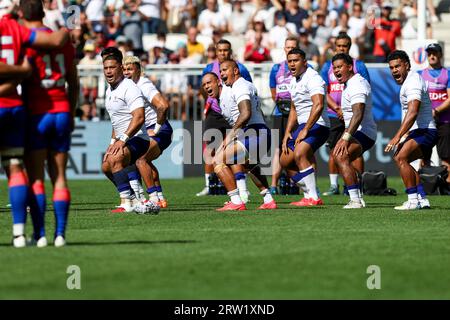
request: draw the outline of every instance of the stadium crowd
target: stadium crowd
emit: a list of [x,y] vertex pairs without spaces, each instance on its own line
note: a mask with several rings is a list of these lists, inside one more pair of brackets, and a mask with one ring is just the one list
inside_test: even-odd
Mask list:
[[[332,57],[335,51],[334,42],[339,32],[346,32],[352,39],[351,56],[366,62],[385,62],[388,53],[396,48],[396,42],[417,37],[417,1],[401,0],[388,1],[378,0],[288,0],[113,0],[45,0],[45,24],[55,31],[70,20],[76,27],[71,32],[76,49],[76,56],[81,65],[101,65],[99,54],[105,47],[118,46],[124,55],[134,55],[140,57],[143,65],[150,64],[187,64],[208,63],[215,59],[214,45],[223,37],[237,39],[233,44],[235,59],[252,63],[279,62],[283,55],[284,40],[289,36],[297,36],[300,40],[300,48],[306,52],[308,59],[320,66]],[[178,80],[168,75],[156,83],[163,92],[171,95],[171,105],[185,104],[188,97],[192,97],[200,84],[199,79],[184,77]],[[85,120],[103,118],[105,113],[100,114],[96,104],[98,81],[89,75],[82,83],[83,97],[79,112],[79,117]],[[439,21],[432,0],[427,0],[428,22]],[[167,48],[167,37],[183,34],[175,47]],[[147,35],[153,35],[151,43],[145,43]],[[431,23],[428,27],[428,38],[432,37]],[[190,92],[181,98],[175,96],[183,92]],[[74,4],[81,11],[73,10]]]

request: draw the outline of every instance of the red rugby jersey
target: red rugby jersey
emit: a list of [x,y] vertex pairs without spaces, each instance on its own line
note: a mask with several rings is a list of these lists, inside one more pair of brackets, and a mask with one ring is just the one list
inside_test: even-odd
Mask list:
[[[66,71],[74,64],[75,49],[69,40],[62,48],[51,50],[40,50],[32,48],[27,48],[26,53],[32,65],[33,69],[31,77],[27,78],[24,84],[24,96],[29,113],[34,114],[66,112],[70,112],[70,105],[65,85],[66,83]],[[47,28],[41,28],[39,29],[32,29],[51,33],[52,31]]]
[[[12,19],[9,15],[6,15],[0,19],[0,61],[7,64],[14,65],[18,65],[24,55],[25,45],[29,45],[33,43],[35,38],[35,32],[19,24],[16,20]],[[23,101],[17,92],[4,97],[0,97],[0,108],[5,108],[23,105]]]

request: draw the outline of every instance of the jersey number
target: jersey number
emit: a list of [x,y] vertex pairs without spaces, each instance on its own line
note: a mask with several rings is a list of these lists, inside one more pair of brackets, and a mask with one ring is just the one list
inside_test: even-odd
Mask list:
[[0,56],[1,58],[6,60],[6,63],[10,65],[14,65],[14,50],[12,49],[3,49],[2,46],[5,45],[11,45],[13,44],[13,40],[12,36],[1,36],[0,41],[0,52],[1,52]]
[[53,79],[50,79],[53,73],[51,60],[51,56],[49,55],[45,55],[42,59],[45,64],[45,77],[41,82],[41,83],[44,88],[56,87],[60,87],[65,85],[65,75],[66,73],[64,59],[64,54],[60,54],[55,55],[55,59],[58,65],[61,78],[55,82]]

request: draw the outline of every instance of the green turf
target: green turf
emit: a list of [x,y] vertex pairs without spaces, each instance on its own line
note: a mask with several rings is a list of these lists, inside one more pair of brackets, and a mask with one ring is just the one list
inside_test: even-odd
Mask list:
[[[281,209],[269,213],[254,210],[261,200],[253,187],[248,211],[244,213],[218,213],[213,210],[226,200],[226,196],[194,197],[202,185],[202,179],[186,179],[182,181],[163,181],[170,207],[156,216],[142,216],[134,214],[112,214],[108,211],[116,202],[116,194],[112,186],[105,181],[71,181],[73,205],[71,210],[67,238],[69,245],[63,248],[48,247],[41,249],[33,247],[17,249],[11,247],[11,220],[8,208],[0,209],[0,298],[85,299],[257,299],[394,299],[450,299],[450,197],[430,197],[433,209],[407,213],[394,212],[393,206],[404,201],[406,197],[402,192],[396,197],[366,197],[367,209],[348,212],[340,208],[348,200],[342,196],[324,199],[326,204],[323,208],[291,209],[288,202],[298,198],[290,196],[276,196]],[[68,290],[66,285],[68,265],[78,265],[81,269],[81,290]],[[381,290],[368,290],[366,284],[368,276],[366,272],[368,265],[378,265],[381,269]],[[7,202],[5,182],[0,187],[0,203],[4,206]],[[47,217],[48,235],[53,233],[53,215]],[[402,190],[400,179],[389,179],[389,185]],[[320,186],[324,189],[328,181],[321,179]],[[31,223],[26,228],[31,235]]]

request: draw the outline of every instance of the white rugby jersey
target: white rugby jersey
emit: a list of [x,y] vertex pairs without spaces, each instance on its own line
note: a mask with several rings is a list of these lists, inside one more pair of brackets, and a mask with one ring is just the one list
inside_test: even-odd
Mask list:
[[[321,76],[316,71],[311,68],[307,68],[307,70],[302,74],[298,80],[294,77],[292,77],[289,88],[289,91],[296,110],[298,124],[306,123],[311,113],[313,102],[312,104],[311,96],[318,94],[323,95],[325,100],[326,92],[326,86]],[[317,122],[317,124],[328,127],[330,126],[329,119],[327,114],[326,99],[324,102],[324,108],[320,117]]]
[[367,80],[359,74],[356,74],[350,78],[345,85],[342,93],[341,106],[344,118],[345,126],[347,129],[353,116],[352,105],[359,103],[364,103],[365,105],[364,114],[361,123],[357,129],[373,140],[376,140],[377,134],[377,127],[374,120],[372,112],[372,100],[371,87]]
[[156,108],[150,103],[153,99],[159,92],[157,88],[154,85],[149,79],[145,77],[141,77],[137,83],[137,85],[140,89],[142,91],[143,97],[146,103],[145,106],[145,126],[148,127],[157,123],[157,117]]
[[431,101],[428,94],[427,89],[427,84],[420,75],[416,72],[410,71],[402,86],[400,90],[400,100],[402,111],[402,121],[403,121],[408,109],[408,103],[414,100],[418,100],[421,102],[416,120],[410,130],[413,130],[418,128],[423,129],[427,128],[434,129],[436,128],[434,120],[432,114],[432,108]]
[[[126,132],[132,119],[132,112],[139,108],[143,108],[145,103],[141,91],[133,81],[125,78],[118,85],[115,89],[111,90],[111,86],[107,87],[105,99],[105,107],[109,114],[114,132],[117,138]],[[149,140],[145,127],[144,125],[135,135],[146,140]]]
[[256,87],[250,82],[241,77],[235,81],[231,87],[224,85],[222,87],[222,91],[220,97],[220,101],[221,113],[231,126],[233,126],[238,118],[240,113],[239,112],[238,104],[245,100],[251,100],[251,116],[247,124],[247,125],[256,124],[266,124],[260,106],[260,100],[258,96]]

